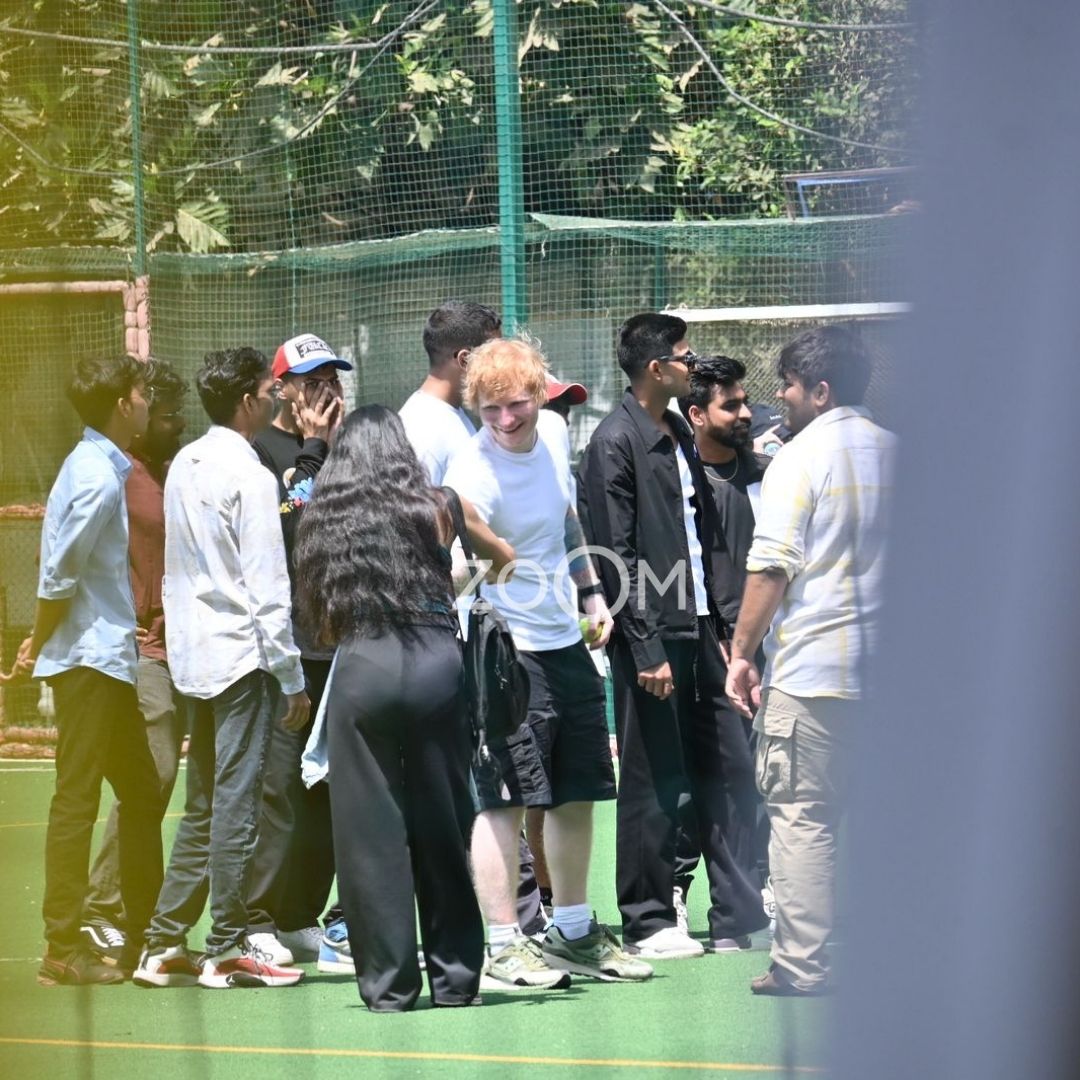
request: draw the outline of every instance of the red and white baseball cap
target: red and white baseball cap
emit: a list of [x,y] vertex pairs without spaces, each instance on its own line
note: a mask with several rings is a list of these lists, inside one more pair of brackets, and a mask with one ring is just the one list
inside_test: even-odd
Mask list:
[[302,334],[288,340],[277,349],[272,367],[272,375],[276,380],[287,374],[306,374],[324,365],[331,364],[341,370],[352,371],[352,364],[338,357],[325,341],[313,334]]
[[546,376],[547,384],[547,399],[549,403],[564,397],[569,404],[575,406],[583,404],[588,398],[588,391],[584,385],[576,382],[564,383],[558,380],[548,372]]

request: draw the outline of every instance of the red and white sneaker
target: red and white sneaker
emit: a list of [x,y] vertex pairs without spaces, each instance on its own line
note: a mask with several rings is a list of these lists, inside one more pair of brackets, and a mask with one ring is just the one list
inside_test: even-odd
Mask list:
[[198,980],[199,985],[208,988],[250,988],[291,986],[301,981],[305,973],[299,968],[277,966],[266,953],[251,944],[250,940],[245,938],[237,945],[218,955],[205,958]]
[[182,945],[143,949],[137,966],[132,975],[132,981],[138,986],[150,988],[193,986],[198,983],[201,972],[199,960]]

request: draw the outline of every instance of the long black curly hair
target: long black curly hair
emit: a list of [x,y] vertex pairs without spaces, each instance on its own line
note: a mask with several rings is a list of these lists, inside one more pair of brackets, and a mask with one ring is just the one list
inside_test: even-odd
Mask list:
[[441,494],[431,487],[427,473],[418,460],[397,414],[381,405],[365,405],[352,412],[339,428],[298,526],[295,554],[299,617],[320,644],[333,646],[352,634],[376,636],[430,614],[434,605],[452,605],[452,588],[445,553],[441,551],[440,524],[446,512]]

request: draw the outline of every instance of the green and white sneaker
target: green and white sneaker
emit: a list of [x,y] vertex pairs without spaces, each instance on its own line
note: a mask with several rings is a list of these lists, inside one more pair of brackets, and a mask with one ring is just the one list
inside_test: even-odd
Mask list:
[[552,967],[606,981],[644,981],[654,974],[653,969],[648,963],[625,952],[609,928],[592,919],[589,933],[582,938],[571,940],[566,939],[555,925],[549,928],[542,947],[542,956]]
[[555,969],[546,962],[539,944],[531,938],[520,936],[488,959],[481,976],[480,990],[549,989],[564,989],[570,985],[571,979],[567,971]]

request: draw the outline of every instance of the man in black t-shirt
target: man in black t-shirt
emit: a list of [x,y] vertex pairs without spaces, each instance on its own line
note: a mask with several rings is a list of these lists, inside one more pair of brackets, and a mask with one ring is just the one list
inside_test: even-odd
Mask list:
[[717,528],[710,557],[710,568],[714,583],[714,596],[724,625],[719,628],[721,641],[726,643],[737,620],[746,578],[746,559],[754,533],[754,505],[759,498],[761,480],[771,458],[755,452],[752,446],[752,411],[742,382],[746,369],[740,361],[722,356],[701,357],[690,378],[690,393],[679,400],[680,409],[690,425],[717,513]]
[[[737,620],[746,578],[746,560],[753,537],[755,521],[754,506],[760,495],[760,483],[771,458],[755,452],[752,443],[752,412],[742,381],[747,373],[741,361],[721,356],[700,357],[690,376],[690,392],[679,400],[680,409],[691,427],[716,511],[716,524],[711,551],[707,553],[720,625],[718,630],[725,666],[728,658],[727,643]],[[759,877],[767,912],[771,899],[767,884],[767,824],[754,781],[749,724],[744,724],[746,743],[733,740],[725,748],[724,778],[730,810],[723,832],[735,862],[748,874]],[[676,865],[677,908],[685,899],[699,855],[694,815],[681,803]],[[732,939],[731,947],[746,947],[746,941]]]
[[[322,932],[318,925],[334,879],[334,863],[328,793],[325,783],[306,790],[300,778],[300,758],[311,728],[311,719],[299,732],[288,732],[276,724],[267,756],[259,830],[248,895],[249,935],[280,964],[316,959],[321,950]],[[320,338],[310,333],[291,338],[278,349],[272,367],[280,405],[273,423],[254,439],[253,449],[278,482],[282,528],[295,609],[296,584],[292,560],[297,521],[313,490],[314,481],[327,456],[329,444],[346,411],[339,372],[353,369]],[[327,680],[333,653],[317,646],[302,626],[293,623],[294,640],[299,648],[313,719]]]

